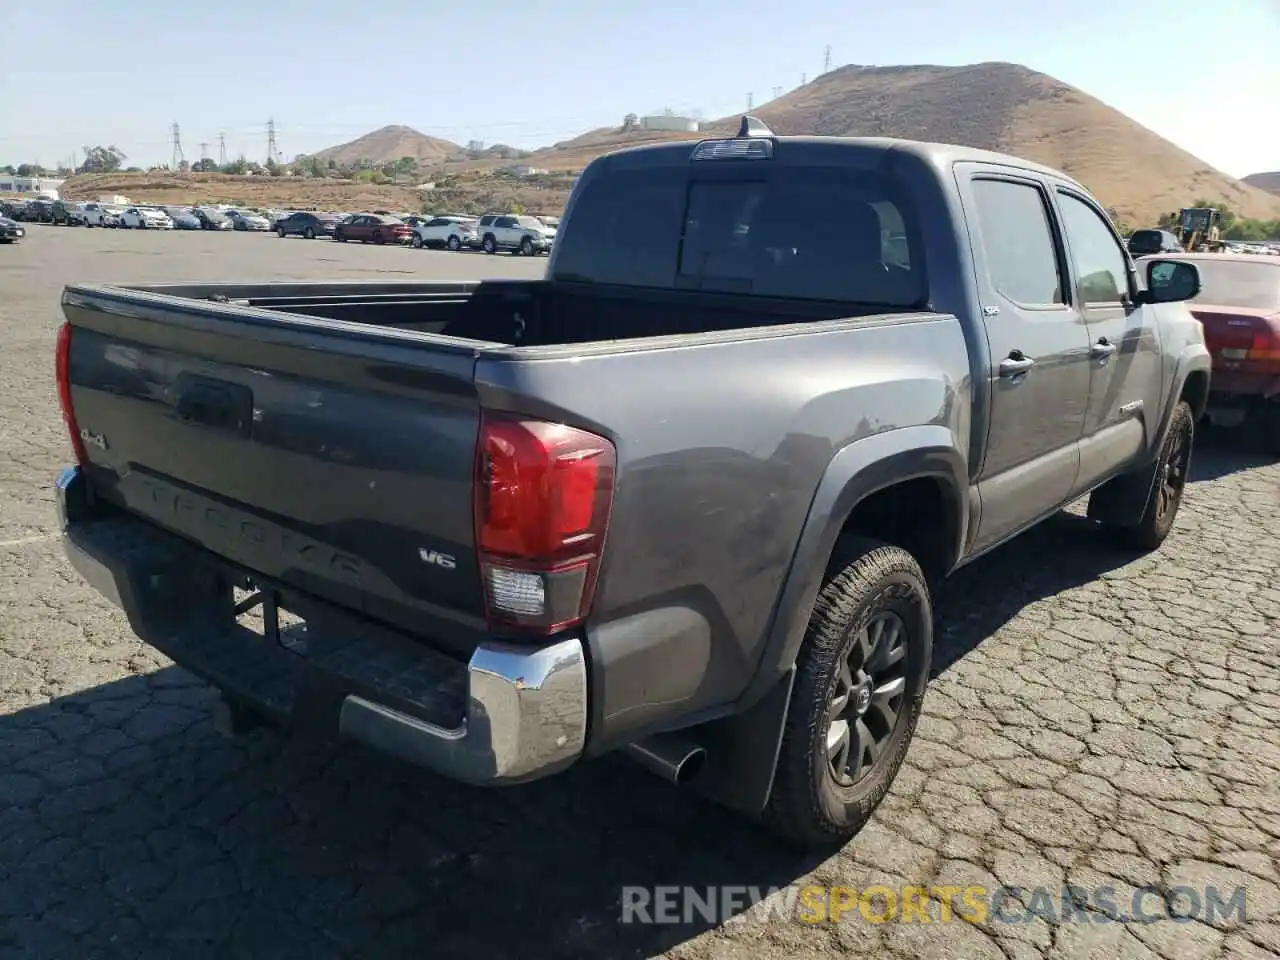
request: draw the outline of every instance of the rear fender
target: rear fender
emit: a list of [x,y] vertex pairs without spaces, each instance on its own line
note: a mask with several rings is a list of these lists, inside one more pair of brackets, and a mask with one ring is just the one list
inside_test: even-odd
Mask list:
[[795,663],[819,589],[841,530],[856,506],[868,496],[896,484],[923,477],[938,478],[951,501],[944,505],[950,517],[946,569],[956,565],[967,533],[968,509],[964,499],[968,484],[965,461],[950,431],[942,425],[925,425],[886,431],[848,445],[833,458],[817,488],[772,620],[757,671],[733,715],[706,724],[696,730],[696,741],[707,749],[706,765],[690,787],[734,809],[757,815],[764,807],[771,789],[795,671]]

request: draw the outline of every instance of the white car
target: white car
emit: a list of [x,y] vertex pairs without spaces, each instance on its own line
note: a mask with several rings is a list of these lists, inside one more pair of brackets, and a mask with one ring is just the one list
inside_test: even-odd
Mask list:
[[121,207],[93,202],[88,202],[83,205],[83,221],[87,227],[118,227],[120,223],[120,217],[124,211]]
[[446,248],[452,251],[458,251],[465,247],[474,247],[480,242],[476,233],[476,223],[474,219],[455,216],[444,216],[433,218],[415,227],[412,245],[416,248]]
[[173,220],[164,212],[155,208],[134,206],[126,209],[120,216],[120,226],[124,228],[141,229],[173,229]]

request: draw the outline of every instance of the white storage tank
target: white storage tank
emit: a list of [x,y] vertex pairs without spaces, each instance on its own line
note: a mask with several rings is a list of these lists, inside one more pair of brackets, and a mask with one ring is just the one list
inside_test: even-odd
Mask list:
[[697,132],[700,128],[700,122],[693,118],[675,115],[663,115],[641,117],[640,123],[641,129],[653,130],[687,132]]

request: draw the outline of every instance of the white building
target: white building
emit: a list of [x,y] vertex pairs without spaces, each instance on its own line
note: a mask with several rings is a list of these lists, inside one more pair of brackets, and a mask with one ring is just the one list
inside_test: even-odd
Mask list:
[[648,130],[672,131],[685,132],[697,132],[701,128],[698,120],[693,118],[668,114],[663,115],[647,116],[640,118],[640,128]]
[[520,177],[529,177],[543,175],[548,173],[547,169],[538,168],[528,165],[516,165],[506,168],[510,173]]
[[0,193],[36,193],[46,195],[53,199],[58,199],[58,190],[65,181],[61,179],[41,177],[23,177],[14,175],[0,174]]

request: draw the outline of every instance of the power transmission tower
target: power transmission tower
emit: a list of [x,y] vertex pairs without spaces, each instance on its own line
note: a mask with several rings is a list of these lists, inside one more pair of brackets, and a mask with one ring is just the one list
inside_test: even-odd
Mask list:
[[267,127],[268,135],[267,160],[270,163],[278,162],[275,124],[273,118],[268,121]]
[[227,160],[225,140],[225,133],[219,133],[219,166],[224,166],[227,164]]
[[831,63],[831,57],[832,51],[830,45],[825,47],[824,62],[824,67],[823,72],[826,73],[830,71]]
[[749,92],[747,95],[746,108],[749,113],[753,107],[753,93]]
[[807,85],[807,74],[802,72],[801,86]]
[[180,130],[179,123],[175,121],[172,125],[171,131],[172,135],[172,169],[176,170],[180,169],[181,165],[185,160],[180,140]]
[[782,96],[783,88],[780,86],[774,86],[772,93],[773,99],[777,99]]
[[208,159],[208,142],[201,142],[199,145],[200,148],[201,158],[202,161]]

